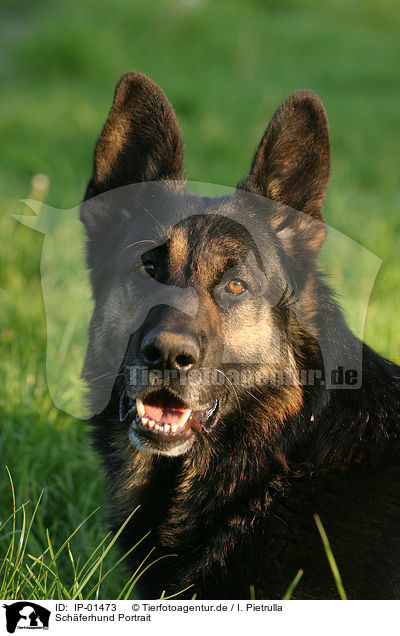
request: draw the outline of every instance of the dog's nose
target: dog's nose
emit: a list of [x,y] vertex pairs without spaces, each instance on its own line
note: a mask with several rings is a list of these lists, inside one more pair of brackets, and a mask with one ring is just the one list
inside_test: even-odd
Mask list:
[[200,352],[199,344],[195,336],[188,334],[163,331],[156,329],[152,329],[143,339],[141,349],[141,356],[144,363],[150,367],[156,369],[173,369],[181,371],[187,371],[199,360]]

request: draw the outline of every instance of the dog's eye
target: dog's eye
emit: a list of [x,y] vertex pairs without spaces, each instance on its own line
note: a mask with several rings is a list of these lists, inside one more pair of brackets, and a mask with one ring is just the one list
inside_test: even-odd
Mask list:
[[235,295],[241,295],[247,288],[245,284],[242,280],[238,279],[233,279],[227,283],[226,290],[230,293],[231,293]]
[[156,272],[156,268],[154,263],[150,261],[149,262],[145,262],[139,265],[139,271],[143,276],[147,276],[154,277]]

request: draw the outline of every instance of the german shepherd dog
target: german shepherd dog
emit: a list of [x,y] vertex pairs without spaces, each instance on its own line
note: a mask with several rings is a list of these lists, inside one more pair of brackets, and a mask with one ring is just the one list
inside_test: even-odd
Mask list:
[[[147,535],[126,559],[133,572],[154,546],[149,561],[156,561],[140,579],[139,594],[144,598],[157,598],[162,594],[201,599],[247,599],[252,585],[257,599],[281,599],[299,569],[305,571],[293,595],[300,599],[333,599],[339,596],[313,516],[318,513],[329,538],[348,597],[355,599],[392,599],[400,596],[400,502],[399,495],[400,369],[358,341],[346,325],[339,308],[315,263],[326,233],[321,211],[331,168],[327,117],[320,99],[310,91],[296,91],[276,111],[258,147],[248,174],[231,194],[213,197],[187,193],[182,168],[182,141],[173,108],[160,88],[143,74],[132,72],[121,77],[109,115],[95,149],[93,171],[80,212],[87,231],[87,257],[95,301],[83,374],[90,388],[93,442],[104,463],[109,482],[111,526],[115,532],[136,508],[120,537],[120,548],[125,553]],[[331,381],[335,361],[348,389]]]

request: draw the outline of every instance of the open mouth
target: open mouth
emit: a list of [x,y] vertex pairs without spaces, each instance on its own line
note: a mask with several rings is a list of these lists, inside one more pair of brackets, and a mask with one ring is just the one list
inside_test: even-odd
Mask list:
[[219,400],[215,401],[210,407],[203,410],[193,410],[167,391],[157,391],[145,397],[143,401],[139,398],[133,399],[124,391],[120,397],[119,416],[121,422],[128,423],[146,433],[168,437],[188,437],[194,430],[210,432],[216,422],[219,408]]

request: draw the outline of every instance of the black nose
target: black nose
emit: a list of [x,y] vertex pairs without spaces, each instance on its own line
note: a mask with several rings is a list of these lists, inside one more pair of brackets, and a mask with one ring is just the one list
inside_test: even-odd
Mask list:
[[141,347],[141,355],[143,362],[151,368],[166,369],[173,369],[183,371],[189,370],[192,366],[198,362],[200,354],[199,344],[195,336],[189,334],[160,330],[156,328],[147,333],[143,339]]

